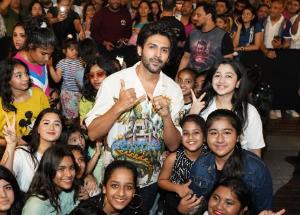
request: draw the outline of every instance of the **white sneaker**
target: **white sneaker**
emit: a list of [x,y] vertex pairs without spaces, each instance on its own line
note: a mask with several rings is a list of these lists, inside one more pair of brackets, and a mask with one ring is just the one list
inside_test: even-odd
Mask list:
[[300,117],[299,113],[294,110],[286,110],[286,113],[290,115],[291,117],[295,118],[299,118]]
[[271,110],[269,114],[269,118],[272,119],[277,119],[282,118],[282,115],[280,110]]

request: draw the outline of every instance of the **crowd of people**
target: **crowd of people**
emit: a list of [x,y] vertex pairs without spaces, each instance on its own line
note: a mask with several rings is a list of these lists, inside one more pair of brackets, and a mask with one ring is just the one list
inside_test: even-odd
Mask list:
[[[272,108],[271,100],[264,101],[255,90],[260,86],[258,66],[245,65],[244,56],[255,51],[261,52],[270,61],[278,58],[277,50],[300,48],[299,12],[300,8],[299,0],[248,1],[244,0],[229,1],[225,0],[208,1],[178,0],[149,1],[145,0],[93,0],[89,1],[77,0],[33,0],[1,0],[0,5],[0,44],[1,50],[0,73],[0,143],[1,147],[0,184],[0,214],[69,214],[73,215],[88,214],[138,214],[142,215],[169,214],[238,215],[242,214],[277,215],[285,214],[285,210],[273,211],[272,198],[272,179],[268,169],[261,158],[266,145],[263,134],[263,119],[268,115],[274,119],[282,117],[281,110]],[[284,111],[292,117],[300,117],[296,105]],[[296,83],[291,93],[300,96],[300,78],[296,76]]]

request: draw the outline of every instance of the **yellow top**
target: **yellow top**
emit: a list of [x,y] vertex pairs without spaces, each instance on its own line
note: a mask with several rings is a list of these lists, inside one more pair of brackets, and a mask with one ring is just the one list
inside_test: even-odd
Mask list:
[[[48,99],[44,92],[39,88],[35,87],[33,87],[29,89],[30,91],[31,97],[25,101],[23,102],[15,102],[13,103],[16,108],[17,108],[16,117],[16,130],[18,137],[21,136],[28,135],[34,124],[35,120],[40,112],[44,109],[50,107]],[[2,99],[0,96],[0,138],[3,138],[3,134],[2,132],[3,128],[6,123],[3,107],[2,106]],[[7,113],[11,122],[13,119],[13,112],[11,111]]]

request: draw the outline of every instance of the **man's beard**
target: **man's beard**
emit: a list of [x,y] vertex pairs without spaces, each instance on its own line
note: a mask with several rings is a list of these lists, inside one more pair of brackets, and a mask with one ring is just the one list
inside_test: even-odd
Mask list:
[[[157,58],[149,58],[149,60],[144,57],[143,56],[141,60],[144,66],[150,73],[155,74],[159,73],[164,66],[165,66],[165,64],[161,59]],[[159,63],[160,64],[157,68],[157,69],[152,68],[151,65],[151,64],[154,60],[155,61]]]

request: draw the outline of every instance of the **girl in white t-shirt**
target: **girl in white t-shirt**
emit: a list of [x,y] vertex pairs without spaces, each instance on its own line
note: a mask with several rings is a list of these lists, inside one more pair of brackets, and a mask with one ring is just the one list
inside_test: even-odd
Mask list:
[[12,122],[9,121],[8,117],[6,117],[6,125],[4,129],[4,136],[7,142],[7,146],[3,157],[1,163],[11,170],[15,175],[21,190],[26,193],[32,180],[34,174],[44,153],[49,147],[58,142],[62,132],[63,124],[62,116],[60,115],[58,111],[50,108],[47,108],[40,112],[36,120],[32,130],[30,140],[28,144],[23,146],[18,146],[16,149],[17,141],[15,127],[15,120]]
[[248,103],[248,98],[250,81],[248,80],[245,68],[238,62],[231,60],[224,60],[215,67],[216,69],[211,71],[207,78],[207,82],[203,90],[206,92],[204,109],[203,106],[202,96],[198,99],[194,98],[190,113],[199,114],[205,119],[212,112],[217,109],[226,109],[234,111],[240,118],[243,124],[243,134],[241,137],[241,144],[244,149],[251,151],[261,157],[261,148],[265,147],[265,144],[262,131],[262,123],[258,112],[254,106]]

